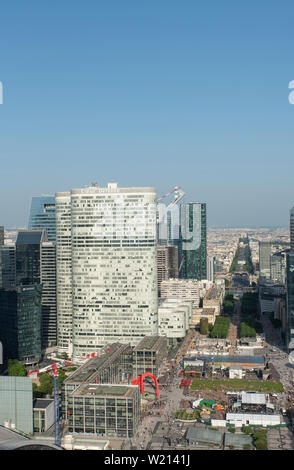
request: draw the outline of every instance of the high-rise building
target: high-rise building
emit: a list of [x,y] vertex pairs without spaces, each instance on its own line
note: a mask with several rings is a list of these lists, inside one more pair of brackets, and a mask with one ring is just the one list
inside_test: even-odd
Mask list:
[[58,193],[56,199],[56,280],[57,302],[57,341],[59,352],[65,352],[71,356],[72,354],[72,321],[73,317],[72,312],[72,270],[71,215],[71,195],[70,192]]
[[41,357],[41,301],[42,289],[41,285],[33,285],[31,286],[22,286],[6,289],[0,289],[0,336],[3,346],[4,360],[13,359],[17,359],[25,364],[37,364]]
[[199,281],[191,279],[171,279],[164,281],[162,281],[161,286],[161,298],[172,298],[184,300],[188,300],[192,302],[194,308],[199,308],[201,283]]
[[290,211],[290,247],[291,251],[294,251],[294,206]]
[[280,252],[276,252],[271,255],[271,279],[278,283],[285,284],[286,266],[286,251],[282,251]]
[[4,226],[0,226],[0,287],[2,287],[2,260],[1,249],[4,245]]
[[137,344],[142,337],[157,335],[157,309],[158,305],[157,286],[156,202],[156,194],[154,188],[120,188],[112,182],[107,188],[100,188],[96,185],[81,189],[74,189],[69,193],[56,193],[56,217],[58,336],[58,348],[63,351],[66,346],[69,353],[72,341],[74,358],[89,353],[111,342],[120,341]]
[[41,274],[40,270],[41,262],[41,243],[47,240],[46,231],[44,230],[19,230],[16,241],[16,251],[15,255],[16,265],[16,285],[25,285],[40,284],[41,280]]
[[167,280],[171,278],[178,278],[178,247],[174,246],[157,246],[157,262],[158,284],[158,290],[160,295],[160,285],[163,280]]
[[181,234],[180,245],[180,262],[181,268],[180,273],[180,277],[184,279],[195,279],[200,280],[207,279],[207,233],[206,210],[206,203],[186,203],[180,206],[180,230]]
[[1,267],[0,280],[0,287],[4,288],[8,288],[16,285],[16,276],[15,253],[15,244],[14,243],[0,247],[0,259],[1,259],[0,263]]
[[207,280],[214,282],[215,276],[215,264],[216,260],[214,256],[210,255],[208,256],[207,257]]
[[41,196],[39,197],[33,197],[31,202],[31,206],[30,210],[28,228],[30,230],[40,230],[45,229],[47,234],[48,241],[54,242],[56,239],[56,232],[55,209],[55,196]]
[[4,226],[0,226],[0,247],[3,246],[4,246]]
[[270,279],[271,275],[271,242],[264,241],[260,241],[259,244],[259,279],[261,283],[264,279]]
[[294,251],[289,251],[286,255],[286,303],[287,319],[286,342],[287,348],[290,352],[290,350],[294,350]]
[[49,347],[57,345],[57,311],[56,288],[56,247],[54,242],[43,242],[41,245],[41,273],[42,295],[42,319],[41,323],[42,327],[42,343],[43,347]]

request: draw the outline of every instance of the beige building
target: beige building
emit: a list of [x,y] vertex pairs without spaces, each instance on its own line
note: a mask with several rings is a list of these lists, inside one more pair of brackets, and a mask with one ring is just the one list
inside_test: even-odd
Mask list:
[[171,278],[178,278],[178,248],[175,246],[157,246],[157,263],[158,285],[158,291],[160,295],[160,290],[161,282],[165,280],[169,280]]
[[166,336],[169,340],[176,339],[181,339],[185,337],[190,325],[192,318],[192,301],[188,300],[184,300],[175,298],[170,298],[166,299],[159,299],[158,316],[158,331],[161,336]]
[[190,326],[195,327],[200,325],[200,322],[202,318],[207,318],[208,322],[208,323],[213,325],[215,321],[217,315],[216,310],[214,307],[208,307],[204,308],[200,308],[194,309],[193,308],[192,321]]
[[107,187],[99,187],[95,184],[87,188],[74,189],[66,193],[56,193],[56,240],[58,331],[58,350],[66,352],[74,358],[91,353],[111,342],[122,341],[136,345],[142,337],[157,334],[157,308],[158,304],[157,279],[156,202],[156,193],[154,188],[121,188],[115,183],[109,183]]
[[208,290],[203,299],[203,308],[214,308],[215,310],[215,314],[218,315],[221,313],[222,305],[224,297],[224,291],[223,289],[216,286],[214,286]]
[[200,286],[199,281],[191,279],[170,279],[166,281],[162,281],[161,286],[161,297],[164,298],[178,298],[178,299],[191,301],[193,303],[193,307],[199,307],[200,297]]

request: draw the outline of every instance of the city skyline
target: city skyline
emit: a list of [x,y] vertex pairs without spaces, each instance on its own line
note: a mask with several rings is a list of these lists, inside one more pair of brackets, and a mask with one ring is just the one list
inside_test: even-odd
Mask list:
[[179,184],[192,201],[207,203],[207,226],[287,226],[290,207],[294,205],[291,175],[294,169],[293,146],[294,107],[290,98],[294,75],[292,14],[294,5],[288,0],[281,6],[278,2],[238,3],[228,1],[225,8],[217,1],[201,3],[188,0],[184,6],[175,1],[140,4],[131,0],[107,4],[90,0],[85,3],[46,5],[31,0],[25,4],[19,1],[2,6],[0,23],[1,59],[0,81],[3,88],[3,102],[0,106],[0,137],[1,175],[0,202],[1,224],[7,227],[25,226],[32,197],[89,185],[93,179],[102,187],[109,181],[117,181],[121,187],[156,187],[158,197]]

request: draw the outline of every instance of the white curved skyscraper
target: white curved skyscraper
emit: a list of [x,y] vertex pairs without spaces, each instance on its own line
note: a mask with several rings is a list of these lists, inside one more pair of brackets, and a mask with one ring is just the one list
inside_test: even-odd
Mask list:
[[[72,343],[74,358],[93,352],[108,343],[117,341],[137,344],[142,337],[149,335],[156,335],[158,330],[157,313],[157,258],[156,235],[156,191],[152,188],[120,188],[115,184],[108,184],[108,188],[100,188],[96,185],[86,188],[73,190],[69,193],[56,193],[57,250],[58,336],[59,349],[63,351],[67,342],[70,355]],[[73,335],[70,340],[70,329]]]

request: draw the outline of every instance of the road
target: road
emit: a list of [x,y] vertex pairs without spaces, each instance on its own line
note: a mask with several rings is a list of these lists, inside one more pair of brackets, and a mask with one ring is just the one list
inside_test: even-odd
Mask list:
[[177,359],[173,374],[170,374],[170,379],[165,388],[164,393],[167,397],[159,415],[159,410],[157,407],[153,407],[149,415],[145,416],[141,421],[135,436],[131,441],[131,445],[141,450],[146,449],[148,443],[152,437],[152,433],[157,422],[169,423],[172,428],[172,420],[175,410],[179,409],[181,400],[186,399],[191,399],[195,398],[184,395],[184,390],[180,386],[182,378],[179,374],[181,370],[180,360],[184,356],[194,337],[194,333],[191,329],[178,352],[176,357]]

